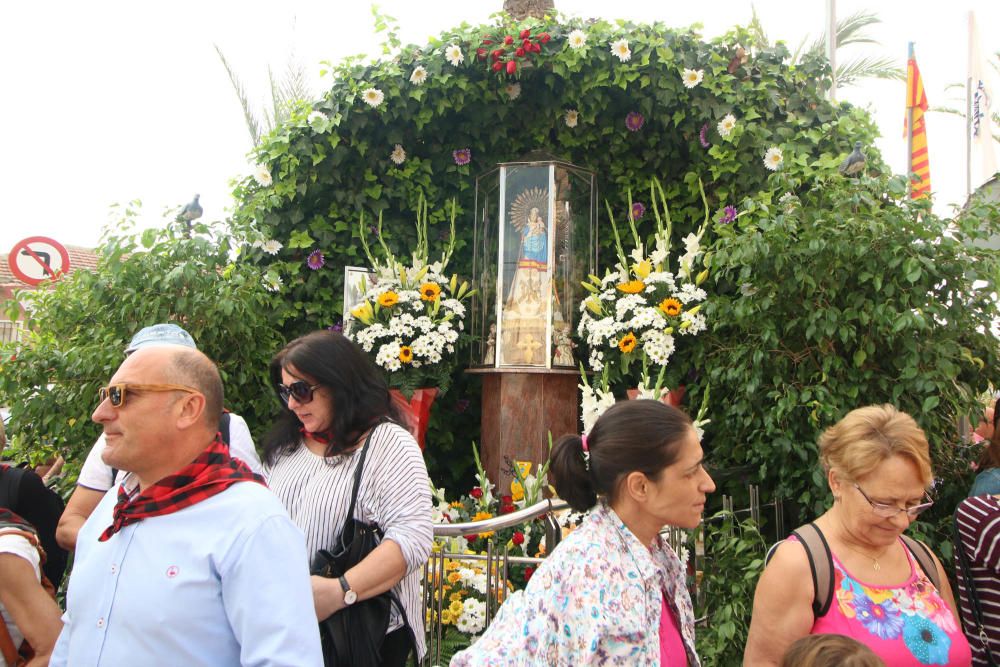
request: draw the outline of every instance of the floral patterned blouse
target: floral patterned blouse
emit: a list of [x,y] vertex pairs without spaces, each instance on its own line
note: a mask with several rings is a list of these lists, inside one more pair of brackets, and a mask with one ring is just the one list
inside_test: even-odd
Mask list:
[[455,655],[451,667],[518,665],[558,666],[569,665],[660,665],[659,631],[664,597],[677,617],[689,666],[696,667],[700,664],[695,651],[693,611],[682,564],[670,547],[658,537],[652,548],[645,547],[610,508],[602,503],[558,546],[533,575],[524,591],[515,592],[505,601],[489,628],[470,648]]
[[971,658],[969,645],[953,613],[931,582],[906,550],[911,569],[911,576],[902,586],[894,587],[869,585],[852,576],[834,554],[835,598],[828,612],[814,623],[812,634],[839,634],[848,636],[867,645],[890,667],[929,665],[969,666]]

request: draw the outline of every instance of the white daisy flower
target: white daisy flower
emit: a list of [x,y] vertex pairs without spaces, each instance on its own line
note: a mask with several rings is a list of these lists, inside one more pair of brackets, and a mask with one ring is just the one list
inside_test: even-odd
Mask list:
[[629,61],[632,55],[627,39],[622,38],[612,43],[611,48],[611,53],[617,57],[621,62]]
[[577,126],[578,124],[579,115],[578,111],[574,109],[570,109],[565,111],[564,117],[565,123],[568,127],[573,128]]
[[282,249],[283,245],[278,241],[274,239],[270,239],[263,242],[260,246],[263,251],[271,255],[275,255]]
[[575,29],[568,34],[568,43],[571,48],[576,49],[582,48],[586,44],[587,38],[586,33],[579,29]]
[[264,165],[258,164],[255,168],[253,175],[254,180],[261,186],[266,187],[270,186],[272,183],[272,177],[268,168]]
[[773,171],[777,171],[781,166],[783,162],[783,155],[780,148],[773,146],[766,151],[763,160],[764,164],[767,169]]
[[422,85],[426,81],[428,74],[425,67],[418,65],[413,71],[409,79],[412,84],[417,85]]
[[397,165],[401,165],[406,159],[406,152],[400,144],[395,144],[394,148],[390,156],[391,161]]
[[510,100],[514,100],[518,98],[521,94],[521,87],[520,83],[509,83],[505,88],[505,92]]
[[454,44],[450,44],[445,50],[445,56],[450,64],[456,67],[464,61],[464,55],[460,47]]
[[683,83],[685,87],[690,89],[696,87],[702,82],[704,75],[704,71],[700,70],[684,69],[682,75]]
[[384,100],[384,94],[380,89],[372,87],[364,90],[362,93],[362,97],[364,102],[373,108],[376,108],[381,105]]
[[717,125],[717,129],[721,137],[728,137],[736,126],[736,120],[734,114],[728,114],[722,119],[721,119]]

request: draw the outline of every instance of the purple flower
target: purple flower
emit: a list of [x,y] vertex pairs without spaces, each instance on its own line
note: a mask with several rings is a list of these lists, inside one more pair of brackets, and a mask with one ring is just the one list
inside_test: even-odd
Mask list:
[[629,131],[635,132],[641,129],[644,124],[644,117],[639,113],[635,111],[632,111],[627,114],[625,121],[626,126]]
[[702,127],[699,133],[699,140],[703,148],[707,148],[711,146],[711,144],[707,138],[707,133],[709,128],[709,124],[705,123]]
[[856,596],[851,604],[854,608],[857,618],[868,631],[885,640],[895,639],[903,632],[904,620],[900,612],[891,599],[876,603],[864,593]]
[[343,333],[343,325],[342,321],[339,321],[326,328],[330,331],[338,333]]
[[736,219],[737,215],[737,208],[731,205],[726,205],[723,210],[723,214],[719,222],[722,224],[727,224],[732,223]]
[[471,149],[467,148],[453,150],[453,158],[456,165],[462,166],[470,163],[472,155]]
[[315,250],[307,257],[307,266],[312,270],[318,270],[325,265],[325,260],[324,256],[320,250]]
[[460,414],[465,412],[469,408],[470,404],[470,400],[465,398],[457,400],[454,407],[455,412]]
[[643,204],[639,202],[634,202],[631,208],[631,212],[632,218],[637,220],[643,216],[645,212],[645,208]]

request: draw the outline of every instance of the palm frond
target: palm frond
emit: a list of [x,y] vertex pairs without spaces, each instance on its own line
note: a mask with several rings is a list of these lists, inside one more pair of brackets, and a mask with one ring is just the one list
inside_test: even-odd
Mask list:
[[[862,10],[837,22],[836,32],[837,48],[853,44],[878,44],[877,40],[862,32],[868,27],[882,22],[875,14]],[[806,53],[825,56],[827,51],[827,40],[825,32],[813,41]]]
[[255,146],[259,145],[261,133],[259,122],[253,111],[248,98],[245,87],[230,65],[217,43],[213,45],[226,71],[241,106],[244,116],[246,125],[252,141]]
[[282,101],[289,106],[296,102],[309,99],[312,93],[307,82],[307,74],[306,69],[301,62],[293,58],[287,64],[285,74],[281,84],[281,89]]
[[281,100],[280,87],[274,76],[272,68],[268,65],[268,78],[271,96],[272,107],[272,111],[269,115],[268,131],[273,130],[279,123],[283,117]]
[[752,11],[752,17],[748,27],[752,42],[750,46],[757,49],[764,49],[770,46],[770,42],[767,36],[766,32],[754,5],[751,5]]
[[837,66],[837,80],[838,86],[846,86],[851,85],[861,79],[872,78],[891,80],[901,80],[905,81],[906,77],[905,71],[897,65],[893,58],[883,57],[860,57]]

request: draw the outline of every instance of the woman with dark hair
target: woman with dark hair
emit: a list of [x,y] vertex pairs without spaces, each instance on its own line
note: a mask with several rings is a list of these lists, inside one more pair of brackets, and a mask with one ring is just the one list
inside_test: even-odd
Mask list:
[[451,667],[478,665],[559,665],[600,664],[686,666],[699,664],[694,642],[694,619],[682,561],[658,534],[666,525],[692,529],[699,524],[707,495],[716,488],[702,464],[703,451],[689,417],[677,409],[653,400],[625,401],[608,408],[586,436],[564,435],[552,449],[550,470],[557,493],[576,511],[592,510],[580,526],[561,542],[533,575],[524,591],[512,594],[485,633],[474,645],[452,658]]
[[425,653],[422,609],[419,592],[420,575],[432,545],[430,486],[424,460],[415,440],[400,424],[400,414],[379,371],[355,343],[338,333],[319,330],[288,343],[270,362],[270,376],[283,409],[264,443],[264,467],[269,486],[285,506],[292,519],[304,533],[310,555],[321,549],[335,550],[351,499],[360,450],[367,447],[353,518],[378,525],[384,535],[380,545],[341,578],[312,577],[317,618],[323,620],[349,605],[393,589],[403,605],[409,630],[394,608],[381,653],[383,665],[403,665],[410,648],[411,629],[419,658]]
[[982,442],[983,450],[978,463],[978,473],[968,495],[972,496],[1000,494],[1000,434],[997,429],[1000,418],[1000,399],[998,399],[992,408],[987,409],[984,414],[984,418],[975,432],[984,438]]

